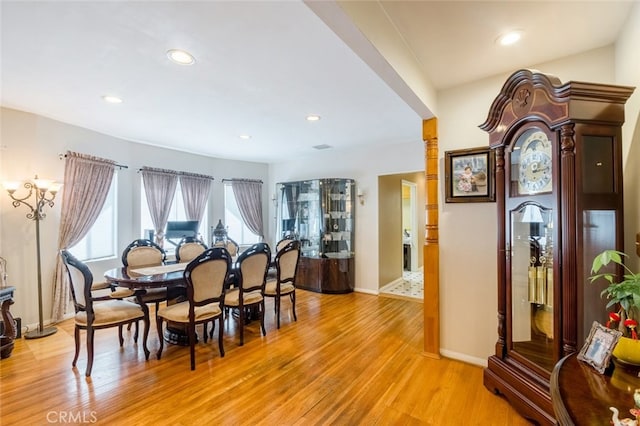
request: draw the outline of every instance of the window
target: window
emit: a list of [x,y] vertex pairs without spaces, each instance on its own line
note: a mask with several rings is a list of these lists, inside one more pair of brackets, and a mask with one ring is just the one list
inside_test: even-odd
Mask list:
[[251,232],[242,219],[231,184],[225,184],[224,189],[225,213],[225,217],[224,221],[228,231],[228,237],[241,245],[246,245],[258,243],[260,237]]
[[[176,190],[168,218],[168,221],[183,221],[187,220],[181,190],[180,181],[177,184]],[[144,184],[141,179],[141,232],[142,238],[148,238],[147,231],[150,230],[154,230],[154,226],[150,214],[144,189]],[[201,238],[206,239],[208,224],[207,218],[208,202],[205,208],[205,213],[202,220],[199,225],[199,233]],[[165,242],[164,248],[168,253],[172,253],[174,246],[170,243]]]
[[83,261],[93,260],[116,256],[116,240],[117,218],[117,172],[114,175],[109,192],[102,210],[99,216],[85,237],[72,247],[68,249],[74,256]]

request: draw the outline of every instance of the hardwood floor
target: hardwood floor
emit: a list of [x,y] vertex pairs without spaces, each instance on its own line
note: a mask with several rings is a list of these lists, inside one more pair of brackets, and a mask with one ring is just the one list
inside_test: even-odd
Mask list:
[[284,300],[281,330],[276,330],[273,312],[273,301],[267,300],[266,322],[267,336],[261,337],[257,321],[249,324],[245,331],[245,345],[239,348],[235,320],[227,319],[225,325],[225,358],[219,358],[217,340],[196,344],[196,371],[189,371],[189,348],[166,345],[160,361],[154,357],[159,343],[153,322],[149,335],[150,360],[145,362],[141,344],[133,344],[132,332],[126,332],[124,348],[119,348],[116,328],[96,331],[96,354],[91,378],[85,378],[86,351],[83,344],[77,369],[71,369],[74,345],[72,319],[61,323],[55,335],[36,340],[18,339],[11,357],[0,362],[0,425],[82,424],[115,425],[218,425],[305,425],[309,424],[364,425],[415,424],[440,425],[468,424],[483,425],[528,425],[504,400],[482,387],[482,368],[447,359],[435,360],[422,355],[423,316],[421,303],[358,293],[329,295],[298,290],[297,322],[292,322],[289,302]]

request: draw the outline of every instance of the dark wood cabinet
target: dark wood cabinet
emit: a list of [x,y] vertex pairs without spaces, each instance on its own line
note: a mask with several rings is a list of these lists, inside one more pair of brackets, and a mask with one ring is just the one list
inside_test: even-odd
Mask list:
[[296,281],[296,287],[317,292],[330,293],[345,293],[352,292],[355,287],[355,266],[353,257],[337,259],[331,258],[305,257],[301,257],[299,263]]
[[498,342],[484,372],[484,384],[490,390],[504,395],[522,415],[541,424],[555,424],[550,392],[550,377],[554,366],[563,356],[578,351],[588,334],[593,321],[606,322],[606,300],[599,298],[603,285],[588,282],[592,260],[603,249],[623,249],[623,219],[621,127],[624,121],[624,104],[635,89],[628,87],[570,81],[564,85],[556,77],[529,70],[520,70],[509,77],[491,106],[487,120],[479,127],[489,133],[489,144],[495,155],[496,164],[495,175],[498,218]]
[[0,334],[0,358],[9,358],[14,347],[14,340],[19,336],[16,322],[13,317],[10,311],[10,306],[14,303],[13,298],[15,287],[11,286],[0,286],[0,311],[2,319],[2,326]]

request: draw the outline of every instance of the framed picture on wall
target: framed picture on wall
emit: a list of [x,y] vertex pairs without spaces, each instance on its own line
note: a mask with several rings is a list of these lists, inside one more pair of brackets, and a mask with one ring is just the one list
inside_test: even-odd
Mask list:
[[445,152],[445,170],[446,202],[450,203],[467,202],[490,202],[495,201],[495,191],[494,172],[495,160],[494,153],[487,147],[481,147]]

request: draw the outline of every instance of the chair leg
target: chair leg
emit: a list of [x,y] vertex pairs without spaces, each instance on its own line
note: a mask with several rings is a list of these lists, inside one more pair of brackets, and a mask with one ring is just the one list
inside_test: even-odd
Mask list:
[[74,334],[75,346],[75,354],[74,358],[72,362],[72,366],[75,367],[79,356],[80,344],[80,330],[78,326],[75,326]]
[[195,328],[195,324],[190,323],[188,327],[189,341],[190,349],[190,353],[191,371],[195,370],[195,335],[196,331]]
[[93,365],[94,349],[94,330],[90,325],[87,329],[87,366],[85,374],[88,378],[91,374],[92,366]]
[[[223,340],[223,326],[224,316],[223,311],[220,316],[219,319],[219,325],[218,340],[221,357],[224,357],[225,353],[224,351]],[[215,324],[215,319],[214,321],[214,326]],[[212,331],[213,333],[213,329],[212,327]]]
[[[118,326],[118,331],[120,347],[122,347],[124,342],[123,333],[123,326],[121,325]],[[130,322],[129,325],[131,324]]]
[[239,308],[239,313],[238,317],[239,317],[240,338],[240,345],[238,346],[243,346],[244,340],[243,342],[244,332],[243,334],[244,328],[244,318],[245,314],[243,305],[239,305],[238,310]]
[[280,312],[281,308],[280,303],[281,303],[281,299],[279,295],[276,295],[274,303],[276,313],[277,329],[280,329]]
[[293,291],[290,295],[292,305],[292,309],[294,320],[295,321],[297,321],[297,319],[295,307],[296,298],[295,291]]
[[[148,309],[146,305],[142,308],[144,315],[143,320],[144,324],[143,337],[143,348],[145,355],[145,360],[149,359],[150,352],[148,348],[147,343],[150,325],[150,322]],[[137,320],[136,323],[137,325]]]
[[[139,321],[136,321],[135,324],[135,330],[133,338],[134,338],[134,342],[137,342],[139,335]],[[131,322],[129,325],[129,329],[131,326]]]
[[264,316],[265,306],[264,297],[259,305],[260,307],[260,321],[262,333],[263,336],[266,336],[266,331],[264,323]]
[[159,342],[159,348],[157,352],[157,359],[160,360],[163,349],[164,340],[163,336],[162,327],[163,318],[159,316],[156,316],[157,334],[158,334]]

